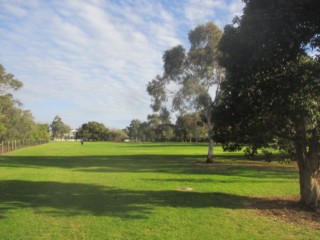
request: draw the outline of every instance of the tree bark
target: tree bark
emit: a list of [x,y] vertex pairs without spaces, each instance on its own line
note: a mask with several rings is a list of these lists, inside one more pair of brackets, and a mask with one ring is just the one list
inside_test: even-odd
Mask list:
[[209,163],[213,163],[214,162],[213,155],[213,144],[214,146],[213,141],[210,137],[209,141],[208,150],[207,161],[205,162]]
[[316,210],[319,208],[320,194],[320,176],[319,169],[299,169],[300,179],[300,203],[305,207],[309,209]]
[[320,172],[319,147],[320,147],[318,134],[316,130],[313,131],[311,139],[307,139],[305,124],[305,120],[302,116],[296,120],[296,139],[295,144],[296,154],[296,158],[298,162],[299,171],[300,193],[300,202],[303,207],[310,209],[315,210],[319,209],[320,197]]
[[213,163],[214,161],[213,149],[214,145],[212,137],[213,129],[212,131],[213,126],[211,117],[211,112],[209,112],[207,116],[208,134],[208,138],[209,142],[208,149],[208,153],[206,162],[209,163]]

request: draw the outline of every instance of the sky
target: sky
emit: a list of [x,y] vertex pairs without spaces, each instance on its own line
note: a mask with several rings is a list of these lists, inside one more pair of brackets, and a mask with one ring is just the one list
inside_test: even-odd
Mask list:
[[21,101],[24,109],[31,110],[36,122],[51,124],[55,116],[60,116],[63,122],[74,128],[78,128],[84,123],[95,121],[102,123],[109,128],[124,128],[130,125],[131,120],[136,119],[145,121],[148,114],[152,113],[150,96],[146,93],[146,86],[157,74],[161,75],[163,71],[162,62],[162,56],[164,51],[176,45],[181,44],[188,48],[188,32],[200,24],[212,21],[222,29],[226,24],[230,24],[234,16],[242,14],[243,4],[241,0],[51,0],[0,0],[0,63],[11,73],[25,85],[13,96]]

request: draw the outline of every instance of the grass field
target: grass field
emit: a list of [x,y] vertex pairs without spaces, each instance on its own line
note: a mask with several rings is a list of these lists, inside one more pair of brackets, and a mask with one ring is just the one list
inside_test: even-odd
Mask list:
[[[220,164],[209,166],[203,164],[207,145],[174,144],[92,143],[86,143],[82,146],[77,142],[54,142],[49,144],[19,150],[0,157],[0,239],[164,239],[278,239],[320,239],[320,231],[301,225],[290,223],[259,214],[247,203],[257,196],[298,195],[298,174],[293,164],[289,165],[270,164],[262,162],[257,163],[245,161],[241,153],[223,153],[220,147],[215,148],[216,159]],[[184,191],[188,186],[193,191]]]

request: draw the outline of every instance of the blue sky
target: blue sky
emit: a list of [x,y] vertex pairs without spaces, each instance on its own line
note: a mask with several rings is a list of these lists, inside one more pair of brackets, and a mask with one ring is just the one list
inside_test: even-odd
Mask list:
[[25,109],[31,110],[37,122],[51,123],[55,116],[59,115],[66,124],[76,128],[89,121],[95,121],[103,123],[110,128],[123,128],[129,125],[132,119],[145,120],[147,115],[153,112],[150,107],[150,98],[146,91],[146,84],[158,74],[162,74],[162,55],[164,51],[178,44],[187,45],[187,33],[198,24],[214,21],[221,28],[230,23],[235,15],[241,15],[243,6],[242,0],[118,0],[51,0],[0,0],[0,63],[11,73],[24,83],[24,87],[14,95],[23,103]]

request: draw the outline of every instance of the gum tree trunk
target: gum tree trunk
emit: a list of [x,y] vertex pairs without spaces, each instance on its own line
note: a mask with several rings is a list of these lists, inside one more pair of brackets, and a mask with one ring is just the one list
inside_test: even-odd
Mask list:
[[212,139],[209,139],[208,152],[207,159],[207,163],[212,163],[214,162],[213,155],[213,144],[214,146],[213,141]]
[[213,163],[214,161],[213,149],[214,145],[212,137],[212,125],[210,120],[208,122],[208,138],[209,142],[208,149],[207,159],[206,162],[209,163]]

